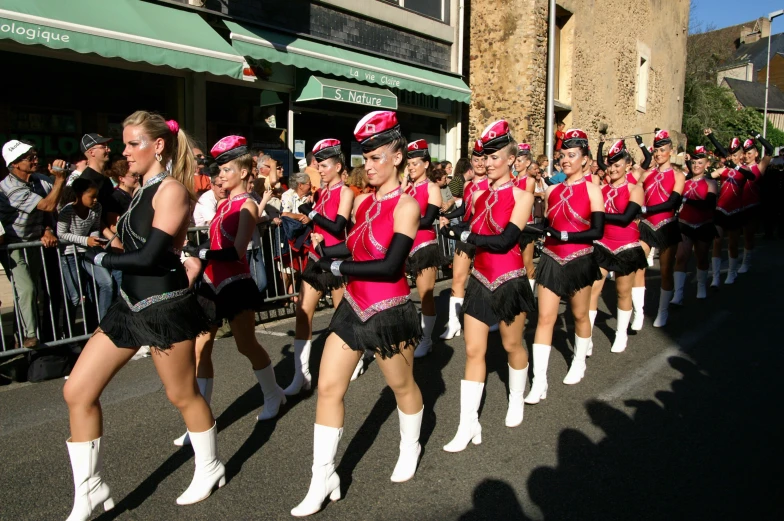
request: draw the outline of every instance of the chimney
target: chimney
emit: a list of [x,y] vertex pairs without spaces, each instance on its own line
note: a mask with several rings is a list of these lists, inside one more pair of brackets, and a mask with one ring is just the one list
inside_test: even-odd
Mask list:
[[757,21],[758,29],[760,33],[760,38],[766,38],[770,36],[770,21],[765,17],[760,17]]
[[751,44],[756,42],[761,38],[760,32],[756,29],[757,23],[753,26],[743,25],[740,30],[740,36],[739,41],[741,45],[747,44]]

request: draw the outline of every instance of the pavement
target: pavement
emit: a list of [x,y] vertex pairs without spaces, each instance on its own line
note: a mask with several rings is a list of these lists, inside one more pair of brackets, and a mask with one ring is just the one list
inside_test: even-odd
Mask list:
[[[346,399],[345,431],[336,456],[345,499],[327,506],[314,520],[655,520],[784,519],[784,455],[781,413],[784,354],[780,331],[784,241],[760,243],[752,272],[698,302],[693,271],[687,283],[685,306],[672,309],[670,322],[664,330],[651,327],[659,298],[657,269],[649,270],[645,328],[630,338],[626,353],[610,353],[614,324],[614,284],[607,283],[593,335],[594,349],[584,381],[574,386],[563,385],[574,338],[569,313],[559,318],[550,361],[548,398],[538,405],[527,405],[522,426],[505,428],[507,366],[497,334],[490,336],[486,393],[480,413],[484,442],[453,455],[441,449],[454,436],[459,419],[459,391],[465,357],[463,337],[436,343],[433,354],[415,362],[415,374],[426,401],[422,433],[423,455],[415,478],[405,484],[392,484],[389,479],[397,457],[399,437],[394,398],[375,363],[350,387]],[[249,365],[229,338],[218,341],[213,356],[216,374],[212,406],[219,425],[219,450],[228,472],[228,484],[201,503],[180,508],[174,501],[190,482],[193,471],[193,449],[173,447],[172,440],[184,432],[182,420],[167,400],[150,358],[129,363],[113,380],[102,398],[104,421],[104,479],[111,485],[116,506],[112,512],[94,514],[98,520],[284,520],[305,495],[309,486],[316,396],[310,393],[289,401],[276,420],[260,423],[255,420],[263,398]],[[65,441],[68,436],[67,411],[61,396],[63,380],[0,387],[0,520],[54,520],[67,518],[72,503],[73,487]],[[258,327],[258,337],[271,354],[279,383],[286,386],[293,374],[293,320]],[[312,366],[317,369],[330,312],[321,312],[314,320],[315,338]],[[450,290],[448,280],[437,286],[439,312],[444,314]],[[524,332],[527,346],[532,344],[535,323]],[[440,315],[435,334],[441,333],[445,317]]]

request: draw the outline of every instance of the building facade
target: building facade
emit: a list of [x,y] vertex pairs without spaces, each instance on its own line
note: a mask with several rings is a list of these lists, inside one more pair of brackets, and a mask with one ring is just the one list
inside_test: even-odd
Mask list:
[[[641,134],[649,144],[655,127],[666,128],[676,132],[681,129],[689,10],[689,0],[660,1],[656,0],[557,0],[555,54],[555,119],[564,121],[567,127],[579,127],[587,131],[594,147],[602,131],[608,138]],[[470,2],[467,68],[472,97],[466,125],[468,139],[475,136],[494,118],[504,117],[509,121],[516,140],[529,142],[536,154],[545,152],[548,27],[548,0],[475,0]]]

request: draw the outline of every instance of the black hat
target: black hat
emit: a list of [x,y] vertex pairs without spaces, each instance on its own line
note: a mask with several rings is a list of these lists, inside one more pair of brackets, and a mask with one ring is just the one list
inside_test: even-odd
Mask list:
[[107,143],[113,140],[110,138],[104,137],[99,134],[95,133],[90,133],[82,136],[80,143],[80,147],[83,153],[95,146],[101,144]]

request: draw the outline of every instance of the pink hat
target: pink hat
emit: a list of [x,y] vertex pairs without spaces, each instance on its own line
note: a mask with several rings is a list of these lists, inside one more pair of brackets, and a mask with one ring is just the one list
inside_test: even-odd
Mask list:
[[756,148],[756,143],[754,139],[748,138],[750,139],[745,140],[743,144],[743,147],[744,151],[748,151],[752,149]]
[[527,143],[521,143],[519,144],[518,145],[518,155],[530,155],[531,151],[530,145]]
[[570,129],[565,132],[562,147],[562,149],[588,147],[588,136],[583,130],[579,129]]
[[479,138],[475,142],[472,152],[472,156],[480,157],[484,156],[484,151],[482,142]]
[[241,156],[249,153],[246,137],[241,136],[231,135],[223,138],[214,145],[211,150],[211,154],[219,165],[225,164]]
[[653,148],[658,148],[664,145],[672,143],[670,136],[667,130],[662,129],[656,132],[654,138]]
[[624,139],[620,139],[615,142],[612,146],[608,152],[607,164],[611,165],[618,161],[628,154]]
[[323,139],[315,144],[312,151],[317,162],[320,162],[333,157],[339,156],[342,152],[341,147],[341,142],[336,139]]
[[513,139],[509,130],[508,123],[502,119],[492,123],[485,128],[481,135],[481,141],[483,148],[484,154],[496,152],[510,143]]
[[428,161],[430,160],[429,147],[427,141],[423,139],[420,139],[415,141],[408,144],[407,149],[407,153],[409,158],[415,158],[420,157],[424,158]]
[[391,142],[395,139],[402,137],[399,124],[395,112],[389,111],[374,111],[363,117],[358,123],[354,131],[355,138],[359,141],[363,152],[367,153]]

